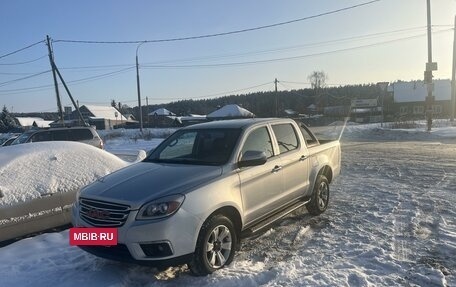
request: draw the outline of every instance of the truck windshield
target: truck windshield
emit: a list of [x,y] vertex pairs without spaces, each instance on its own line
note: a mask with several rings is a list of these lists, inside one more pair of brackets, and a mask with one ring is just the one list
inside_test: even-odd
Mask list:
[[144,161],[147,162],[166,163],[208,165],[221,165],[226,163],[232,153],[240,134],[241,129],[190,129],[188,130],[181,130],[172,135],[157,147]]

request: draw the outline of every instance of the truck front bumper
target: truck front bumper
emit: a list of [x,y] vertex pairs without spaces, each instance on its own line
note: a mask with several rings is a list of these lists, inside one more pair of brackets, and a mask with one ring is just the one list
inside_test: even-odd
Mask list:
[[[97,256],[113,260],[140,263],[138,264],[157,266],[168,266],[186,263],[190,261],[194,252],[199,229],[202,223],[199,218],[187,212],[181,207],[178,212],[171,216],[163,219],[153,220],[136,220],[137,210],[130,211],[127,220],[122,226],[118,227],[118,245],[110,247],[104,246],[79,246],[84,250]],[[79,215],[79,207],[77,203],[72,207],[72,222],[75,227],[96,227],[84,221]]]

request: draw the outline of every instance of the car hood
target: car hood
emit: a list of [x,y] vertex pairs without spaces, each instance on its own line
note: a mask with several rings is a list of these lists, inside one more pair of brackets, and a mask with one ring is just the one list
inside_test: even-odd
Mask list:
[[145,203],[151,200],[164,196],[173,194],[184,193],[199,185],[212,180],[222,174],[222,168],[218,166],[183,165],[169,164],[160,164],[140,162],[120,170],[101,178],[97,181],[83,189],[80,196],[106,201],[113,201],[130,205],[132,209],[138,209]]

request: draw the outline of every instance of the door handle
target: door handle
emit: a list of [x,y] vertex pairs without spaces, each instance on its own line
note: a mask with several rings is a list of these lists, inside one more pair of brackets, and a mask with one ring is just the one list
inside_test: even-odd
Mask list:
[[276,173],[280,171],[282,168],[282,166],[277,165],[272,169],[272,173]]
[[307,159],[309,157],[305,155],[302,155],[299,160],[299,161],[303,161]]

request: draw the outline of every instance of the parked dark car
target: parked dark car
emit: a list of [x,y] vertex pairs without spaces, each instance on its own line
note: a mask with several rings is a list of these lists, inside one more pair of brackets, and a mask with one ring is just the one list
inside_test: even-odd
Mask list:
[[75,141],[84,143],[103,149],[104,145],[102,140],[96,131],[96,130],[90,127],[73,127],[71,128],[56,128],[36,130],[30,130],[22,134],[13,141],[11,145],[34,142],[51,141]]
[[6,134],[1,138],[0,139],[0,146],[7,146],[11,145],[11,143],[21,134],[19,133],[15,133],[11,134]]
[[10,138],[9,138],[0,145],[2,146],[7,146],[11,145],[11,143],[19,136],[15,135],[17,136],[14,136]]

